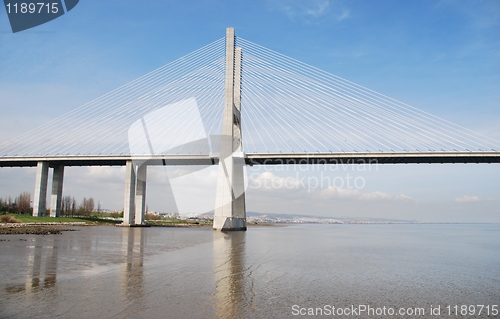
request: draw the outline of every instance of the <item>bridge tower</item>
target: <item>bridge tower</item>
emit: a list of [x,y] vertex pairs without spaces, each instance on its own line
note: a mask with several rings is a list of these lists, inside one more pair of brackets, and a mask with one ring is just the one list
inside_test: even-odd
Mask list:
[[241,48],[235,46],[235,39],[234,28],[227,28],[226,33],[226,59],[225,92],[224,108],[219,163],[219,167],[216,194],[216,205],[214,213],[214,229],[223,231],[240,230],[246,230],[246,215],[244,181],[244,175],[243,168],[245,164],[244,155],[242,151],[241,116],[241,67],[242,53]]

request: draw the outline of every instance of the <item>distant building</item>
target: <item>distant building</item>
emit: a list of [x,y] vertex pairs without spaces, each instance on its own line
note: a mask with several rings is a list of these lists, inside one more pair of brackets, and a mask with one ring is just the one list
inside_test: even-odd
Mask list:
[[158,213],[159,216],[167,218],[178,218],[180,217],[179,213]]

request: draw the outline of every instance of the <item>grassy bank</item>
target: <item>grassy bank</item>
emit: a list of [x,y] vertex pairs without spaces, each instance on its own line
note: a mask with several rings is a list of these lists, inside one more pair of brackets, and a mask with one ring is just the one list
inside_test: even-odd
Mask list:
[[19,221],[23,223],[35,223],[50,222],[61,223],[84,222],[90,224],[118,224],[122,221],[118,221],[89,217],[36,217],[28,215],[16,214],[9,214]]

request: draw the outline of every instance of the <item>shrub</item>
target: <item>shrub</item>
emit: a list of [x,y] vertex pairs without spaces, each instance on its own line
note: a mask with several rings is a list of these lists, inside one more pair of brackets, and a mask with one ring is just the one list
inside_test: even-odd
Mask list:
[[121,212],[111,212],[109,215],[110,217],[115,218],[123,218],[123,211]]
[[10,215],[3,215],[1,216],[0,217],[0,223],[19,223],[21,222],[12,216]]
[[151,213],[146,213],[144,218],[146,219],[144,220],[158,220],[162,218],[158,215]]

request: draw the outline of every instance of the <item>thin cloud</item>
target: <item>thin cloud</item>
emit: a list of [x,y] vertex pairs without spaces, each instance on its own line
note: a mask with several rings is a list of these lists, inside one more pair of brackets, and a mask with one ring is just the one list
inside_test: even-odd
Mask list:
[[411,201],[415,200],[406,194],[394,195],[378,191],[366,193],[356,188],[346,188],[324,185],[322,185],[317,179],[312,178],[280,177],[277,176],[271,172],[265,172],[260,174],[253,174],[249,176],[249,187],[252,188],[267,191],[271,190],[275,192],[288,192],[294,190],[305,193],[307,192],[319,197],[321,199],[333,199],[331,198],[367,201],[377,200],[398,201]]
[[350,10],[343,8],[344,9],[337,8],[332,4],[330,0],[305,0],[303,1],[287,0],[278,1],[278,0],[269,1],[272,8],[285,14],[293,21],[300,21],[308,23],[311,23],[320,18],[332,18],[331,21],[341,22],[349,18],[350,18]]
[[393,195],[386,193],[378,191],[374,192],[364,193],[357,189],[350,189],[338,188],[331,186],[321,191],[321,197],[331,199],[329,198],[349,199],[360,200],[364,201],[379,200],[414,200],[409,196],[404,194],[398,195]]
[[114,184],[119,185],[123,184],[125,177],[125,167],[123,166],[118,167],[114,166],[109,167],[109,166],[85,166],[83,167],[69,167],[65,168],[65,181],[78,181],[78,183],[87,184],[89,185],[96,182],[100,185],[107,185]]
[[465,196],[459,198],[455,198],[455,202],[459,203],[463,203],[478,202],[480,200],[479,197],[475,196],[469,196],[465,195]]
[[315,16],[313,17],[318,17],[326,13],[326,11],[329,6],[329,1],[316,1],[315,5],[314,3],[314,8],[306,8],[305,13],[308,15]]
[[345,9],[343,9],[341,14],[337,17],[337,21],[340,22],[346,19],[350,18],[350,14],[349,10]]
[[277,176],[271,172],[266,172],[259,174],[250,174],[248,179],[249,181],[248,185],[252,188],[273,189],[277,190],[280,189],[291,189],[306,188],[304,182],[297,178],[291,177],[287,177],[285,178]]

